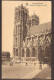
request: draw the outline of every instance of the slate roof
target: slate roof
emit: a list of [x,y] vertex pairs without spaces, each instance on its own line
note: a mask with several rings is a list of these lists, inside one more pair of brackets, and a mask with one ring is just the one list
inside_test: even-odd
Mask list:
[[45,33],[49,31],[51,31],[51,22],[47,22],[47,23],[36,25],[38,26],[34,26],[30,27],[30,35],[34,35],[40,33]]

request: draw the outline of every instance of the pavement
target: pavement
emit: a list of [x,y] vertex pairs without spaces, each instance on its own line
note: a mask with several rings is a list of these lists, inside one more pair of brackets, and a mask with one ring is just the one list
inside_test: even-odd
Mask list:
[[36,66],[37,69],[27,75],[21,78],[24,79],[51,79],[51,73],[50,75],[51,72],[50,67],[46,65],[43,66],[42,64],[42,69],[40,69],[37,67]]
[[[46,65],[42,65],[42,69],[39,69],[39,65],[36,65],[34,66],[34,64],[28,64],[27,67],[26,64],[16,64],[12,66],[9,66],[9,65],[6,66],[6,65],[2,66],[2,77],[3,79],[31,79],[34,78],[35,80],[36,78],[41,78],[42,79],[42,78],[50,79],[51,78],[50,72],[51,73],[50,67]],[[47,75],[48,73],[49,75]],[[47,76],[46,75],[47,75]]]
[[26,64],[14,64],[13,66],[7,65],[3,65],[2,68],[2,79],[20,79],[29,73],[33,72],[36,68],[36,66],[32,65],[33,64],[26,66]]
[[39,74],[35,75],[34,79],[50,79],[51,80],[51,69],[48,65],[48,67],[45,67]]
[[35,78],[35,74],[36,76],[40,71],[41,73],[41,70],[37,70],[39,69],[35,70],[32,72],[28,74],[21,78],[24,79],[32,79],[34,76]]

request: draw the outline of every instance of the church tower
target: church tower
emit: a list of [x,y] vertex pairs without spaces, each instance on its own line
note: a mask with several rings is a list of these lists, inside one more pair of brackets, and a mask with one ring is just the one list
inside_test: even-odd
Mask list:
[[39,16],[38,16],[34,13],[30,18],[30,26],[32,27],[33,25],[33,27],[37,25],[39,25]]
[[24,42],[27,35],[27,22],[29,14],[29,13],[26,7],[24,7],[21,3],[21,5],[15,8],[15,15],[14,28],[14,36],[13,34],[14,41],[13,50],[14,58],[16,56],[17,57],[18,55],[18,58],[21,58],[21,49],[23,46],[23,40]]

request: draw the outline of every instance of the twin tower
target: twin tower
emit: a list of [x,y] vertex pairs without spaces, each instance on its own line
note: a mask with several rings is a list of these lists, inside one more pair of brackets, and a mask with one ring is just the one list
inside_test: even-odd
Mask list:
[[29,16],[29,12],[27,8],[21,4],[21,5],[15,8],[15,15],[14,28],[13,39],[14,37],[13,41],[14,39],[13,46],[13,51],[14,57],[22,58],[21,57],[21,49],[23,46],[23,42],[25,42],[26,38],[26,37],[30,35],[30,31],[29,33],[30,28],[34,26],[39,24],[39,17],[38,16],[34,14],[31,16]]

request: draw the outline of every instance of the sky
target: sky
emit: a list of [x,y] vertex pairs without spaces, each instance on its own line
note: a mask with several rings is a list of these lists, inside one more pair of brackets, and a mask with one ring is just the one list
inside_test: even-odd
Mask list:
[[[47,23],[45,22],[50,22],[51,20],[51,12],[52,6],[51,8],[52,4],[51,1],[2,1],[2,51],[9,51],[11,54],[11,58],[13,55],[13,37],[14,23],[15,11],[15,7],[17,7],[21,5],[22,4],[27,7],[25,8],[28,8],[29,12],[29,14],[30,16],[35,13],[35,14],[39,16],[40,22],[40,24]],[[39,6],[38,7],[38,5],[39,5]]]

